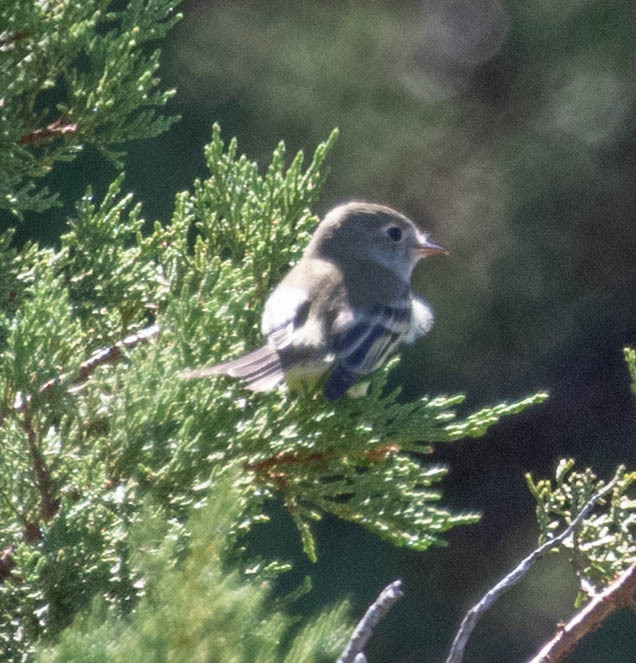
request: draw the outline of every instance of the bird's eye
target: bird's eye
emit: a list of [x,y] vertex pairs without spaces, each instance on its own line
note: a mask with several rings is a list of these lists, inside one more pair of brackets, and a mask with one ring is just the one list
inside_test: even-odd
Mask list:
[[387,229],[386,233],[391,240],[398,242],[402,239],[402,231],[398,226],[392,226]]

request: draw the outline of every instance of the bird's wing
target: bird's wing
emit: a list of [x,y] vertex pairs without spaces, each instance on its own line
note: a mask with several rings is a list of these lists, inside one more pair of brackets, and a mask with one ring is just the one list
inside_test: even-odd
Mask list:
[[291,286],[278,286],[267,300],[265,305],[262,319],[261,330],[264,336],[268,337],[274,332],[285,329],[291,329],[302,324],[301,318],[307,315],[309,302],[308,293],[303,289]]
[[326,333],[326,316],[316,314],[312,296],[300,288],[284,285],[277,288],[266,302],[262,323],[262,331],[268,338],[269,343],[277,349],[285,371],[291,367],[299,368],[304,364],[321,364],[329,360]]
[[302,323],[301,318],[307,315],[309,301],[307,295],[302,289],[291,287],[278,287],[266,301],[261,327],[262,332],[267,338],[267,344],[234,360],[188,373],[188,377],[202,377],[223,374],[243,380],[247,388],[253,391],[268,391],[283,382],[290,358],[289,353],[292,334],[295,327]]
[[181,372],[181,378],[201,378],[223,374],[243,380],[247,388],[253,391],[269,391],[284,380],[286,370],[298,359],[296,346],[299,341],[296,336],[292,339],[295,330],[304,327],[304,321],[308,314],[310,302],[306,293],[300,288],[286,286],[277,288],[266,302],[262,322],[262,331],[268,342],[264,346],[230,361],[208,367]]
[[335,357],[334,367],[324,386],[324,393],[328,399],[333,400],[343,395],[360,376],[369,373],[384,362],[409,332],[412,322],[411,303],[409,299],[402,299],[391,305],[377,306],[370,310],[358,310],[340,326],[344,327],[334,333],[332,347]]

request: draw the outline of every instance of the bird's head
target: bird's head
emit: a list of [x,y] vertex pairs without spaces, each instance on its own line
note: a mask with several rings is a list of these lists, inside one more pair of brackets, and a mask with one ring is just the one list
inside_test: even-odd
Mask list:
[[316,230],[308,249],[311,253],[339,263],[350,261],[360,261],[376,263],[392,271],[403,279],[408,281],[415,265],[422,258],[429,255],[448,254],[447,250],[430,239],[427,233],[420,231],[410,219],[389,207],[365,202],[351,202],[333,208],[325,217]]

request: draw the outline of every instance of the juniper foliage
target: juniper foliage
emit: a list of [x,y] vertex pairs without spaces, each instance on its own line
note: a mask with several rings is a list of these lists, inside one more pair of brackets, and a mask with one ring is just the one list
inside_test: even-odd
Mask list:
[[[627,568],[636,562],[636,501],[632,496],[636,472],[628,472],[624,466],[619,466],[615,474],[616,484],[609,497],[596,508],[593,514],[584,520],[571,539],[565,541],[563,545],[579,580],[580,590],[576,600],[577,607],[599,592]],[[551,535],[567,526],[590,497],[605,485],[590,468],[578,472],[573,470],[575,462],[572,458],[559,460],[554,480],[540,480],[535,483],[528,474],[527,481],[530,490],[537,502],[537,518],[540,530],[540,542],[548,541]]]
[[[608,497],[597,504],[592,514],[583,521],[572,537],[562,544],[577,576],[580,588],[575,603],[577,608],[605,588],[622,572],[636,562],[636,500],[634,496],[634,486],[636,482],[636,472],[622,465],[617,468],[613,480],[616,484]],[[570,524],[586,502],[607,484],[590,468],[575,472],[575,459],[565,458],[558,462],[553,480],[547,479],[534,480],[530,474],[526,475],[526,482],[531,493],[537,502],[536,511],[540,534],[540,544],[546,541]],[[631,380],[631,390],[636,396],[636,354],[632,348],[625,348],[624,353]]]
[[[42,663],[125,663],[129,661],[168,661],[176,663],[196,660],[224,662],[267,663],[278,661],[285,663],[334,661],[342,649],[351,629],[346,602],[321,610],[300,629],[287,601],[282,604],[274,600],[271,587],[259,579],[246,577],[227,564],[232,555],[233,529],[247,506],[246,482],[235,469],[212,483],[213,487],[204,507],[195,511],[182,531],[167,522],[156,509],[146,507],[142,526],[130,533],[135,545],[131,563],[139,577],[141,599],[133,614],[126,619],[98,598],[94,600],[90,611],[64,632],[57,646],[43,650],[36,659]],[[192,542],[182,564],[174,564],[179,557],[177,542],[184,534]]]
[[[324,162],[337,134],[318,147],[306,169],[300,153],[287,165],[282,142],[263,175],[248,158],[238,155],[234,139],[226,146],[216,125],[206,154],[210,177],[195,182],[192,192],[178,194],[173,219],[142,235],[140,209],[120,192],[121,176],[115,180],[102,201],[96,204],[90,191],[83,197],[57,252],[31,244],[17,250],[5,236],[0,260],[7,269],[2,291],[0,405],[4,451],[0,480],[4,559],[0,631],[9,652],[29,651],[39,638],[53,639],[96,594],[125,611],[138,599],[137,579],[130,570],[131,530],[141,522],[142,502],[149,497],[174,522],[185,523],[192,509],[204,502],[216,472],[239,465],[251,479],[247,510],[236,524],[237,568],[264,575],[280,571],[274,559],[254,563],[254,553],[242,548],[240,533],[265,520],[267,500],[282,499],[301,532],[306,553],[317,558],[310,522],[327,512],[361,525],[396,544],[419,550],[443,543],[443,532],[454,526],[475,522],[477,514],[454,514],[440,504],[439,484],[447,468],[422,464],[422,456],[431,452],[431,443],[481,435],[502,416],[513,414],[546,397],[542,393],[515,403],[486,408],[458,421],[453,410],[463,396],[426,398],[401,404],[397,392],[385,393],[389,365],[374,375],[367,398],[327,403],[320,394],[300,395],[283,391],[252,396],[231,380],[188,382],[176,377],[182,368],[236,355],[259,341],[258,327],[264,296],[281,275],[298,258],[317,220],[310,211],[325,176]],[[103,346],[114,348],[125,334],[135,334],[157,320],[162,333],[150,343],[130,343],[108,357],[118,362],[82,364]]]
[[157,114],[175,91],[159,91],[156,73],[159,63],[159,50],[149,50],[148,44],[164,36],[181,16],[174,11],[180,0],[133,0],[115,5],[111,0],[87,0],[80,2],[5,0],[0,5],[0,139],[0,207],[18,215],[28,211],[43,211],[58,202],[57,195],[38,185],[38,180],[50,172],[56,162],[73,160],[84,147],[93,147],[119,166],[127,141],[159,135],[177,119]]
[[[87,188],[56,251],[32,242],[16,247],[11,230],[0,236],[0,626],[0,660],[28,660],[39,646],[55,644],[77,614],[95,605],[92,616],[63,638],[60,652],[80,651],[89,624],[104,637],[110,627],[126,641],[150,614],[149,593],[167,602],[182,583],[224,587],[217,604],[222,614],[234,615],[236,596],[246,596],[244,636],[263,618],[272,597],[256,585],[288,568],[278,559],[262,559],[243,535],[268,520],[267,505],[274,499],[284,504],[298,527],[306,554],[318,557],[311,522],[326,513],[357,523],[393,543],[419,550],[444,543],[443,533],[453,526],[475,522],[477,514],[456,514],[441,506],[439,485],[447,468],[422,462],[434,444],[482,434],[495,422],[544,399],[544,394],[483,409],[458,421],[454,410],[464,396],[437,396],[405,404],[386,388],[389,365],[374,374],[367,398],[326,403],[320,394],[271,393],[253,396],[226,378],[192,383],[177,378],[181,368],[232,357],[260,342],[258,328],[264,298],[285,271],[298,259],[317,221],[311,211],[326,175],[325,161],[338,132],[318,147],[306,168],[302,152],[289,159],[281,142],[264,172],[239,152],[235,139],[226,144],[217,125],[205,152],[209,175],[176,197],[173,218],[146,231],[140,205],[121,192],[123,174],[117,175],[101,201]],[[47,210],[56,197],[35,183],[59,162],[70,160],[85,146],[93,146],[118,164],[129,139],[155,136],[175,120],[156,114],[172,93],[157,90],[158,52],[147,48],[179,19],[170,0],[59,2],[10,0],[1,7],[0,128],[0,205],[16,214]],[[317,660],[325,635],[344,614],[337,608],[306,627],[304,639],[293,638],[289,651],[299,660]],[[192,605],[180,594],[179,615],[157,617],[154,634],[171,633],[190,609],[202,617],[203,593],[194,593]],[[153,563],[141,564],[138,553],[149,545],[138,533],[149,526],[148,509],[160,512],[164,544],[151,546]],[[269,653],[290,623],[272,615],[262,646]],[[185,526],[212,494],[227,509],[206,508],[207,535],[199,525]],[[221,550],[207,567],[200,550]],[[206,636],[191,638],[190,661]],[[137,622],[121,621],[136,606]],[[223,627],[204,620],[220,639]],[[240,471],[239,489],[226,483]],[[228,507],[229,494],[242,508]]]

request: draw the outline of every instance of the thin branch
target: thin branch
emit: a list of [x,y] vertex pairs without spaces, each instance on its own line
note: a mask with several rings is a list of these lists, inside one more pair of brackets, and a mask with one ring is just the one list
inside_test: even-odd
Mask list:
[[389,611],[396,602],[403,596],[401,580],[396,580],[383,589],[379,596],[367,610],[365,614],[356,627],[343,652],[336,663],[361,663],[366,661],[363,650],[372,634],[374,628]]
[[71,133],[75,133],[77,130],[77,123],[64,123],[62,119],[59,119],[43,128],[37,129],[30,133],[22,136],[19,141],[20,144],[33,144],[41,142],[48,139]]
[[[157,323],[128,336],[111,346],[97,351],[81,364],[77,373],[72,380],[74,386],[68,390],[72,393],[76,391],[100,365],[107,363],[116,363],[123,355],[123,351],[131,349],[140,343],[150,341],[160,333],[160,327]],[[38,389],[38,397],[46,397],[49,391],[58,384],[67,380],[68,375],[62,375],[49,380]],[[19,412],[24,412],[33,398],[29,394],[24,397],[20,394],[14,405],[14,411]]]
[[561,627],[556,635],[527,663],[558,663],[564,660],[584,635],[598,628],[607,617],[621,607],[630,607],[634,609],[634,594],[636,590],[636,563],[619,575],[617,579],[602,592],[598,594],[565,625]]
[[30,458],[40,496],[40,515],[44,520],[48,520],[54,516],[57,512],[60,504],[59,500],[54,497],[54,485],[39,448],[36,431],[32,421],[30,408],[27,406],[23,413],[22,425],[27,435],[27,440]]
[[463,659],[464,650],[470,636],[482,614],[491,607],[500,596],[519,582],[536,562],[550,549],[560,544],[571,535],[580,524],[589,514],[597,502],[612,490],[617,482],[616,477],[589,499],[567,528],[559,535],[547,541],[536,549],[525,558],[508,574],[484,595],[480,601],[467,612],[454,639],[448,656],[445,663],[460,663]]
[[130,350],[140,343],[147,342],[155,338],[161,331],[159,324],[155,324],[148,327],[126,337],[111,347],[95,352],[89,359],[82,363],[74,382],[76,384],[83,382],[94,372],[97,367],[105,363],[113,363],[119,360],[123,355],[123,350]]
[[[39,448],[32,412],[33,395],[18,393],[13,406],[13,411],[17,414],[21,425],[27,435],[27,444],[31,463],[40,496],[40,515],[46,521],[58,512],[59,506],[59,500],[54,497],[54,485]],[[148,341],[157,336],[160,331],[159,325],[155,324],[125,338],[111,347],[98,351],[81,364],[77,374],[73,380],[74,386],[68,390],[72,393],[77,391],[82,383],[95,371],[97,367],[105,363],[118,361],[123,355],[124,350],[134,348],[137,344]],[[67,374],[46,381],[38,390],[38,398],[46,398],[55,386],[68,380]],[[4,419],[4,414],[0,411],[0,425]]]
[[30,31],[25,30],[12,35],[8,36],[0,40],[0,50],[5,50],[10,44],[28,37],[30,36]]
[[6,579],[10,577],[12,569],[15,567],[15,561],[13,557],[14,549],[14,545],[9,546],[0,552],[0,584],[2,584]]

